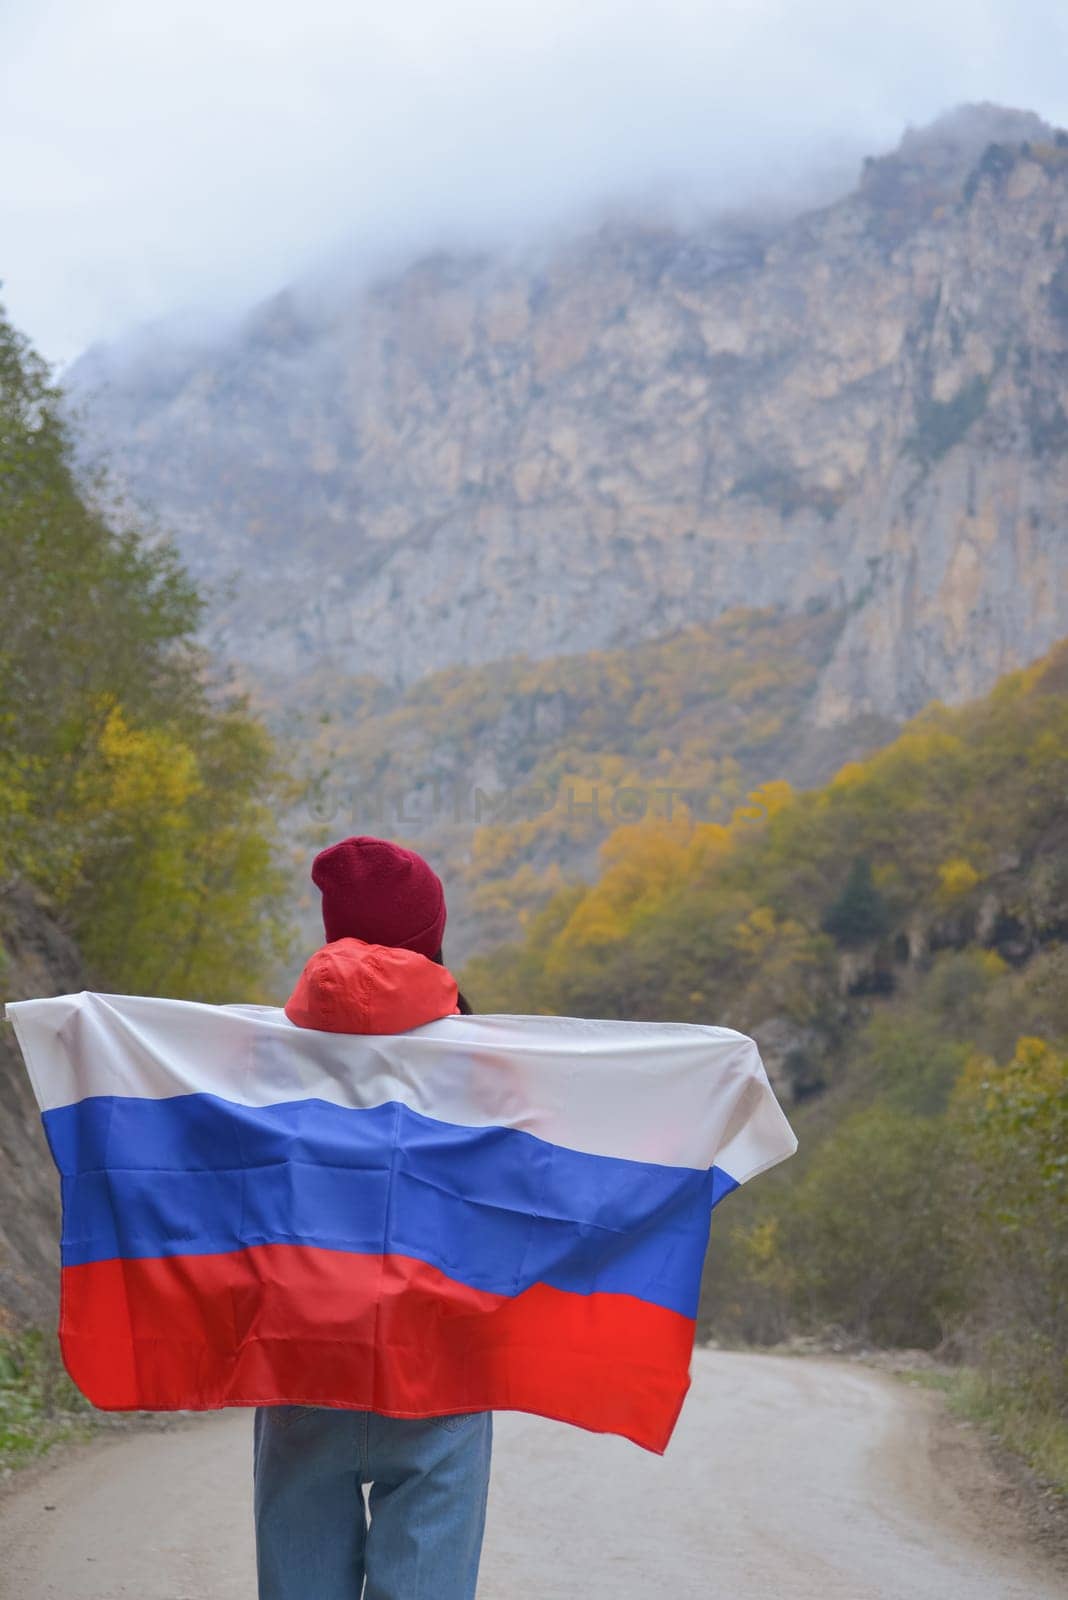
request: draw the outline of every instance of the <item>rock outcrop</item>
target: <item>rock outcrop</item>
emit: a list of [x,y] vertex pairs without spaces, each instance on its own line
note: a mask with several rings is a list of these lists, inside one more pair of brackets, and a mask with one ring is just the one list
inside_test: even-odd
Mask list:
[[627,645],[741,605],[848,605],[852,612],[811,712],[826,727],[863,713],[902,718],[935,696],[953,702],[984,692],[1001,673],[1042,653],[1066,628],[1068,548],[1068,137],[1024,113],[966,107],[906,136],[895,153],[866,163],[856,190],[834,204],[767,229],[714,225],[688,232],[614,225],[531,263],[433,257],[371,287],[290,290],[259,308],[228,335],[193,349],[152,334],[88,354],[68,375],[88,453],[105,452],[118,487],[159,514],[197,576],[216,585],[212,638],[267,688],[323,664],[407,684],[441,665]]
[[[44,1137],[39,1112],[11,1024],[0,1020],[0,1330],[8,1321],[41,1326],[55,1323],[58,1304],[59,1183]],[[8,891],[0,908],[0,1002],[80,991],[90,986],[79,953],[29,889],[22,887]]]

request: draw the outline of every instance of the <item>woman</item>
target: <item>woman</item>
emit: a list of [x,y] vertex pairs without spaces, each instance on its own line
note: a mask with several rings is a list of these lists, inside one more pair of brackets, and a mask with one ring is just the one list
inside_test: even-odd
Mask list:
[[[364,1411],[283,1405],[257,1408],[255,1419],[254,1506],[260,1600],[394,1600],[473,1600],[485,1522],[492,1438],[492,1412],[411,1420]],[[443,962],[442,939],[447,912],[441,881],[419,854],[382,839],[359,835],[322,850],[313,863],[312,878],[321,891],[326,945],[311,957],[284,1009],[294,1024],[332,1032],[397,1033],[470,1008]]]

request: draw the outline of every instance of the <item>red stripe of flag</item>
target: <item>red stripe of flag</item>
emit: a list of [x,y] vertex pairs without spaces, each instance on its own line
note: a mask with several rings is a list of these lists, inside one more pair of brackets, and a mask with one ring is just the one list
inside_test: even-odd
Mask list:
[[98,1261],[63,1268],[60,1337],[66,1366],[77,1386],[101,1409],[197,1410],[284,1402],[347,1407],[412,1417],[490,1409],[529,1411],[597,1431],[618,1433],[659,1454],[668,1443],[687,1389],[695,1323],[679,1313],[623,1293],[571,1293],[539,1283],[511,1297],[471,1289],[424,1262],[402,1255],[363,1255],[304,1246],[266,1245],[220,1254]]

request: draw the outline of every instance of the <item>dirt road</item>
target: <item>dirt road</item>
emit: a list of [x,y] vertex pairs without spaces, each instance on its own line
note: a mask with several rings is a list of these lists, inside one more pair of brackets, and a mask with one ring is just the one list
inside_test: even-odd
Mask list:
[[[728,1595],[737,1600],[1064,1600],[1068,1587],[1028,1547],[971,1435],[942,1420],[936,1397],[866,1368],[830,1360],[702,1351],[695,1354],[693,1387],[668,1454],[658,1459],[620,1441],[517,1415],[497,1417],[495,1465],[480,1600],[650,1600],[701,1600]],[[250,1415],[231,1411],[170,1430],[112,1437],[69,1453],[0,1499],[0,1597],[4,1600],[121,1600],[253,1600],[249,1493]]]

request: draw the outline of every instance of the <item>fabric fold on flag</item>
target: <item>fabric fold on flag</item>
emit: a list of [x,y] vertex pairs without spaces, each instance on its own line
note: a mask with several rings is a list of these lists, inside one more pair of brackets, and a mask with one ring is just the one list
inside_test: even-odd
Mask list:
[[296,1027],[280,1009],[86,993],[8,1004],[62,1183],[60,1343],[77,1387],[103,1409],[196,1409],[278,1403],[355,1407],[412,1417],[490,1409],[520,1409],[624,1436],[657,1453],[666,1448],[687,1389],[702,1270],[713,1209],[732,1190],[793,1153],[797,1143],[751,1039],[730,1029],[696,1025],[502,1015],[448,1016],[401,1034],[352,1036]]

